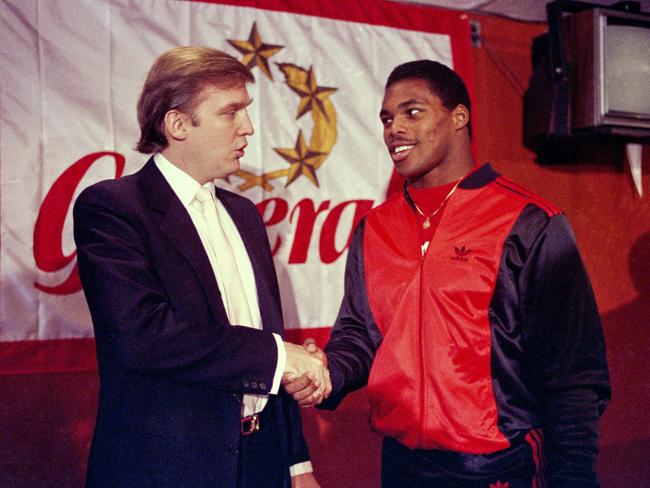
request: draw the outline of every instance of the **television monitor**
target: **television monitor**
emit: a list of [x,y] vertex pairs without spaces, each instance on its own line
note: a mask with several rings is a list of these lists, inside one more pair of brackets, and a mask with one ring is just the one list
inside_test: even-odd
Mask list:
[[570,72],[570,127],[572,133],[596,132],[631,137],[650,137],[650,15],[600,8],[594,8],[563,17],[566,40],[566,54]]
[[547,3],[548,33],[535,37],[532,48],[532,60],[533,72],[524,95],[524,145],[537,153],[538,162],[552,163],[583,158],[585,152],[605,145],[617,152],[629,142],[650,144],[650,13],[641,13],[636,2],[621,2],[608,7],[591,3],[565,0]]

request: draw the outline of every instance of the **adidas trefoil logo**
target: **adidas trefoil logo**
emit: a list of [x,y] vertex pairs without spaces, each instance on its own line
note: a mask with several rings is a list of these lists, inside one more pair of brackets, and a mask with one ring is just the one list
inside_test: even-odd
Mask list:
[[467,249],[465,245],[464,245],[460,247],[458,247],[454,246],[454,250],[455,254],[451,259],[456,261],[460,261],[467,262],[469,257],[469,255],[472,251],[471,249]]

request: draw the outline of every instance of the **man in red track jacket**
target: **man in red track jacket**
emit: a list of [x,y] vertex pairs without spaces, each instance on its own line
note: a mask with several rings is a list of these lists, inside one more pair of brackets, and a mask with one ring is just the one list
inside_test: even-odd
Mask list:
[[[382,487],[596,487],[597,422],[610,396],[603,335],[594,296],[566,216],[552,204],[503,178],[488,165],[476,165],[471,158],[470,100],[461,78],[441,63],[425,60],[399,65],[389,76],[380,115],[384,128],[384,139],[398,173],[406,179],[404,189],[373,210],[358,224],[348,254],[343,302],[326,350],[333,388],[331,396],[320,406],[334,409],[347,393],[367,384],[372,428],[384,436],[382,459]],[[301,381],[287,387],[304,406],[319,401]]]

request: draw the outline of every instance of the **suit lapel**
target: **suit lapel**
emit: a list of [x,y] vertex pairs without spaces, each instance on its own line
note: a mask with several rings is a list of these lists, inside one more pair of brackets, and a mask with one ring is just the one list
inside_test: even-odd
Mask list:
[[141,186],[148,204],[160,217],[159,225],[161,230],[185,259],[190,267],[194,270],[198,277],[206,297],[214,312],[216,320],[228,322],[227,316],[212,268],[200,238],[188,213],[151,158],[141,170]]

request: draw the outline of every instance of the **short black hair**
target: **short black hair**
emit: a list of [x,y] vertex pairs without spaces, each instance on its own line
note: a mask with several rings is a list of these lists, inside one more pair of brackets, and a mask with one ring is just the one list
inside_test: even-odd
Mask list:
[[[451,111],[461,103],[471,112],[471,101],[465,84],[457,73],[442,63],[426,59],[403,63],[392,70],[388,78],[385,87],[387,89],[394,83],[407,79],[420,79],[425,81],[433,93],[439,97],[444,107]],[[470,139],[472,136],[471,114],[468,129]]]

